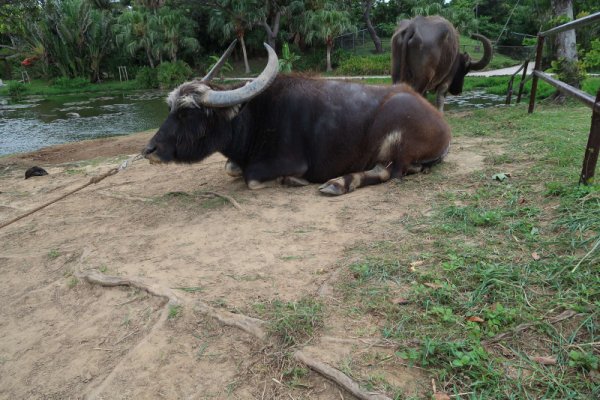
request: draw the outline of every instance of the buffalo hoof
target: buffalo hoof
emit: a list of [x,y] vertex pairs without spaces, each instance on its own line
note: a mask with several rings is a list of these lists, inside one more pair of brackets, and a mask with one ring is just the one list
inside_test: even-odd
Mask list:
[[225,165],[225,171],[229,176],[234,177],[238,177],[242,176],[243,172],[240,166],[238,165],[234,162],[228,159]]
[[346,189],[345,189],[343,184],[334,180],[330,180],[324,184],[319,187],[319,191],[324,194],[334,196],[338,196],[347,193]]
[[29,168],[25,173],[25,179],[27,179],[33,176],[41,176],[48,175],[47,171],[46,171],[42,168],[36,166]]

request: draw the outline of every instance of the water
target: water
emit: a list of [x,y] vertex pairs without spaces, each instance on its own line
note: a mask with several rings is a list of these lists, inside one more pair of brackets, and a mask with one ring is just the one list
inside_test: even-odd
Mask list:
[[[12,102],[6,98],[0,98],[0,155],[32,151],[51,145],[87,139],[121,135],[157,128],[166,118],[168,111],[165,101],[166,93],[159,91],[147,91],[143,92],[129,92],[125,94],[114,94],[64,95],[47,97],[33,96],[19,102]],[[504,96],[486,94],[482,91],[464,92],[461,96],[447,96],[444,110],[481,108],[495,106],[504,103]],[[78,117],[69,113],[78,113]]]
[[0,155],[31,151],[51,145],[87,139],[129,134],[159,127],[168,114],[168,108],[165,102],[166,93],[159,91],[146,91],[114,94],[90,94],[64,95],[47,97],[31,96],[19,102],[12,102],[6,98],[0,98]]

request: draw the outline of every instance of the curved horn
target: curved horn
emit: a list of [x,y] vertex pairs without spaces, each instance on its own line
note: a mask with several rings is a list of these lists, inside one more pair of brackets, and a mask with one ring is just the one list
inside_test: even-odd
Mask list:
[[492,58],[493,52],[492,45],[489,39],[481,35],[477,34],[473,34],[471,37],[476,40],[478,40],[482,42],[484,49],[484,55],[479,61],[475,62],[471,62],[470,67],[471,70],[481,70],[488,65]]
[[268,44],[263,43],[268,52],[268,64],[260,75],[249,83],[242,87],[232,90],[222,91],[210,90],[206,91],[201,100],[201,104],[210,107],[228,107],[245,102],[258,95],[270,86],[276,77],[279,69],[279,65],[277,56],[275,52]]
[[237,42],[237,39],[234,40],[227,49],[221,57],[217,62],[210,70],[201,80],[203,82],[207,82],[211,80],[219,71],[222,67],[233,50]]

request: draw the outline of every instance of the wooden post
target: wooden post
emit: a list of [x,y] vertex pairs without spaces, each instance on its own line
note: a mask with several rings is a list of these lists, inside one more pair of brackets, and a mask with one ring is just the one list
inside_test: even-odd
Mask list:
[[590,133],[584,157],[583,166],[580,178],[580,184],[582,183],[586,185],[593,183],[594,176],[599,153],[600,151],[600,90],[599,88],[596,98],[594,106],[591,111],[593,111],[591,124]]
[[517,104],[520,103],[524,86],[524,85],[526,81],[527,70],[529,62],[529,59],[527,59],[524,66],[524,69],[519,87],[519,90],[517,100]]
[[[542,58],[544,42],[544,36],[538,35],[537,39],[536,60],[534,68],[534,72],[540,70]],[[528,113],[532,113],[534,111],[535,103],[535,99],[537,88],[538,81],[538,77],[534,74],[532,83]]]

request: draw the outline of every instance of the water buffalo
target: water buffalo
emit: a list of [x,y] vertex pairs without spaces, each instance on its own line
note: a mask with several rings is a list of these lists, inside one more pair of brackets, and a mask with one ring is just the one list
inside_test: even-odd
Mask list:
[[440,113],[407,85],[385,86],[369,86],[353,83],[315,79],[294,75],[278,75],[278,59],[272,48],[265,44],[270,57],[264,71],[250,83],[224,87],[210,82],[213,72],[203,79],[182,84],[168,95],[169,115],[142,153],[152,162],[197,162],[218,151],[227,157],[226,170],[230,175],[241,175],[250,189],[264,188],[266,182],[276,180],[291,186],[324,183],[319,189],[323,194],[340,195],[363,186],[381,183],[393,177],[400,178],[406,174],[420,171],[442,160],[449,148],[450,129]]
[[393,83],[403,82],[409,84],[418,92],[424,95],[428,91],[436,91],[436,104],[439,110],[443,111],[445,97],[448,92],[456,96],[462,92],[465,75],[472,70],[481,70],[490,62],[493,52],[491,42],[482,35],[474,34],[473,38],[481,41],[483,45],[484,55],[479,61],[473,62],[468,54],[459,52],[459,34],[450,22],[439,16],[417,17],[410,20],[402,20],[391,41],[392,57],[392,79]]

